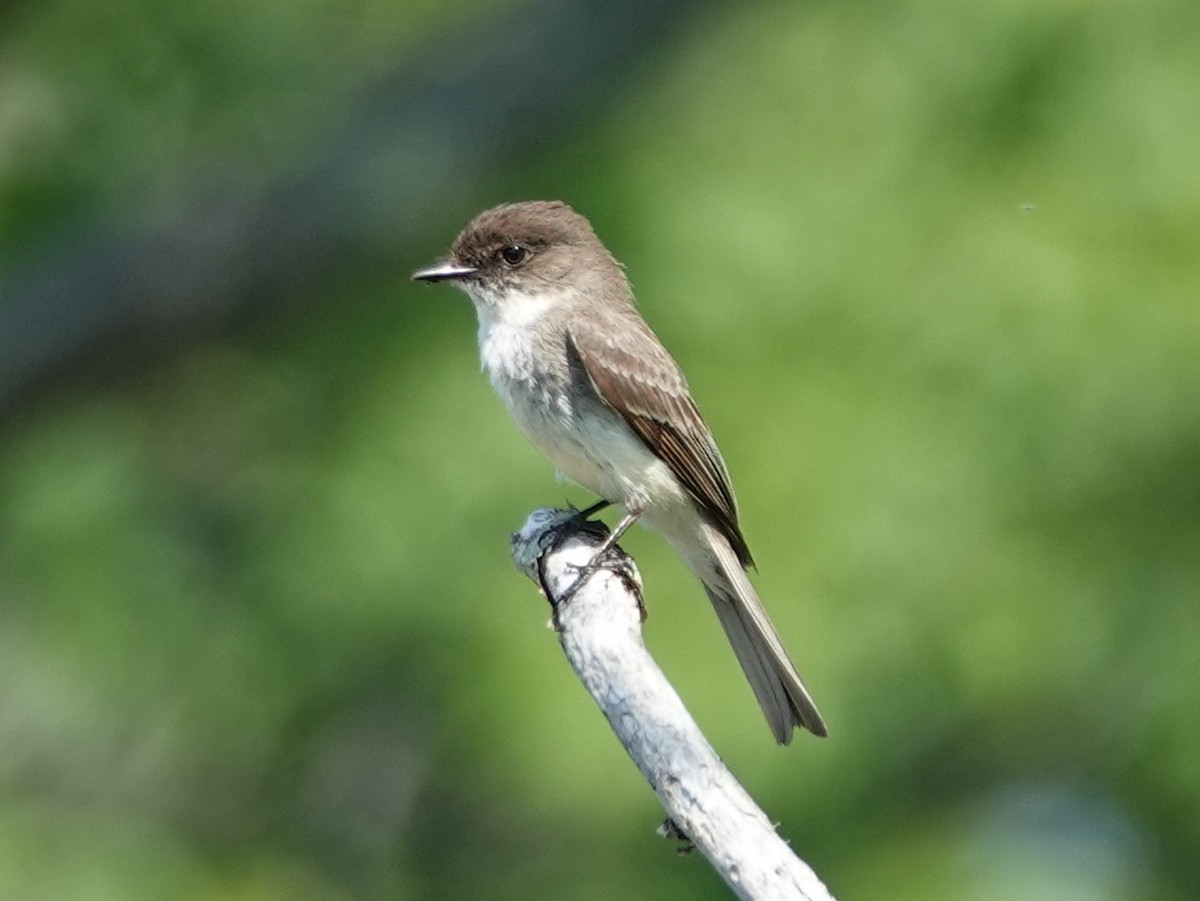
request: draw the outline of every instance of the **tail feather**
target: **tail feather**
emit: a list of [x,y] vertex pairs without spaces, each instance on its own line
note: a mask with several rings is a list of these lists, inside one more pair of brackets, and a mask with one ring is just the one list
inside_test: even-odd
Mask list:
[[826,737],[827,730],[823,720],[731,546],[716,530],[705,525],[704,533],[710,556],[706,566],[699,561],[688,560],[704,587],[771,729],[777,741],[785,745],[790,742],[794,725],[802,726],[817,736]]

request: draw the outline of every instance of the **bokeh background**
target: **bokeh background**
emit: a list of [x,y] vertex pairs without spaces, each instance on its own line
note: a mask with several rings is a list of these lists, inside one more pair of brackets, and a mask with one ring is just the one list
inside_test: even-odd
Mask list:
[[859,899],[1185,899],[1200,894],[1200,8],[1189,2],[570,2],[18,0],[0,9],[0,898],[29,899],[725,898],[705,862],[653,836],[661,812],[560,657],[542,603],[509,563],[506,537],[536,505],[587,501],[525,445],[477,370],[470,305],[453,291],[411,285],[407,273],[441,253],[473,212],[506,199],[561,196],[586,214],[631,274],[644,313],[683,365],[730,463],[766,601],[828,718],[832,737],[775,747],[700,591],[662,543],[644,531],[627,539],[648,584],[648,640],[721,754],[838,896]]

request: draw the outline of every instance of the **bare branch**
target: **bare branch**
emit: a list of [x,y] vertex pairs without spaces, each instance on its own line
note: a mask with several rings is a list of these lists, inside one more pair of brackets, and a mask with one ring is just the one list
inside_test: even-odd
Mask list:
[[561,646],[578,677],[604,713],[616,735],[659,798],[669,817],[666,832],[688,839],[707,858],[738,897],[745,899],[803,899],[831,901],[832,896],[810,867],[798,858],[726,767],[700,731],[642,641],[641,583],[631,559],[618,549],[609,562],[565,601],[558,600],[573,586],[578,568],[588,563],[604,536],[603,525],[579,522],[571,512],[538,509],[512,538],[513,557],[519,568],[539,584],[550,601]]

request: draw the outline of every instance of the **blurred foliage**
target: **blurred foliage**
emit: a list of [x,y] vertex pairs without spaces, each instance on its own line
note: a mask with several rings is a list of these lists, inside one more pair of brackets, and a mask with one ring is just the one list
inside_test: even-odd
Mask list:
[[[729,460],[761,572],[756,581],[831,724],[832,738],[775,748],[697,587],[653,535],[629,538],[649,587],[648,639],[720,751],[805,857],[843,898],[1184,899],[1200,893],[1200,290],[1200,15],[1191,3],[766,3],[711,13],[561,142],[474,190],[479,207],[515,197],[562,196],[586,214],[629,269],[646,315],[683,364]],[[0,897],[21,899],[724,898],[706,864],[653,839],[657,806],[562,663],[532,589],[511,571],[504,538],[531,507],[588,496],[559,485],[511,427],[476,369],[471,311],[461,297],[408,285],[407,272],[449,243],[462,218],[449,209],[422,248],[397,247],[393,269],[344,272],[290,311],[199,343],[133,376],[46,390],[0,426]],[[119,228],[128,210],[169,205],[188,180],[235,157],[267,174],[296,164],[318,136],[336,129],[341,99],[470,9],[372,0],[356,4],[48,0],[7,8],[0,43],[0,264],[23,259],[71,228]]]

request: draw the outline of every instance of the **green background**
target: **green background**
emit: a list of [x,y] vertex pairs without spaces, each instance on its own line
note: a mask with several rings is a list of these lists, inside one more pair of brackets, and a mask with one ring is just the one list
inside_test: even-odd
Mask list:
[[[103,376],[66,372],[0,412],[0,894],[11,899],[722,898],[726,891],[699,856],[679,857],[652,833],[662,813],[562,660],[533,587],[511,569],[506,538],[534,506],[586,501],[523,442],[477,370],[470,303],[453,291],[411,285],[407,273],[443,252],[469,215],[500,200],[561,196],[587,215],[630,274],[644,314],[684,367],[733,473],[763,597],[828,719],[832,737],[775,747],[699,589],[656,536],[638,531],[625,540],[647,580],[647,640],[719,752],[835,894],[845,899],[1186,899],[1200,892],[1200,13],[1189,2],[729,3],[697,13],[548,142],[454,189],[420,234],[258,301],[257,311]],[[339,127],[343,98],[449,29],[459,36],[424,61],[430,86],[468,60],[485,22],[530,14],[522,5],[205,1],[184,6],[141,0],[47,0],[10,4],[0,22],[0,305],[19,268],[53,264],[45,250],[171,216],[198,175],[236,167],[251,182],[290,170]]]

